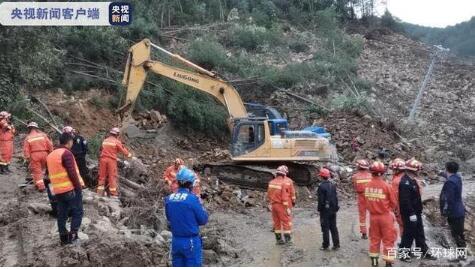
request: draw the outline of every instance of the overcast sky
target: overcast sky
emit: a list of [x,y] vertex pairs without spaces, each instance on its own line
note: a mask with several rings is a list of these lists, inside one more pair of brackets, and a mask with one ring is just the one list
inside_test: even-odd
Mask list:
[[406,22],[427,26],[436,27],[443,27],[457,24],[457,23],[469,20],[473,16],[475,16],[475,0],[387,0],[389,11],[395,16]]

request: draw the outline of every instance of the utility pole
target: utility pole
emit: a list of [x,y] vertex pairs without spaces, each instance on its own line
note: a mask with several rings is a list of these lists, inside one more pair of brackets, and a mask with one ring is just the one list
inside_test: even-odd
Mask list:
[[425,88],[427,84],[430,79],[432,73],[436,62],[438,57],[444,55],[444,53],[449,51],[450,50],[446,49],[439,45],[433,47],[437,48],[433,55],[427,72],[417,95],[412,108],[409,115],[408,120],[412,124],[415,120],[415,115],[418,107],[422,98]]

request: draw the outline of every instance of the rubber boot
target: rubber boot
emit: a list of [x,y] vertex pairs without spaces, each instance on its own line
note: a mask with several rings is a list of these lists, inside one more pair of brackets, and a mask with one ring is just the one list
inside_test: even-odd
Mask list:
[[70,232],[69,233],[69,239],[71,243],[71,244],[75,245],[79,245],[80,244],[79,240],[78,233],[77,231],[72,231]]
[[277,245],[281,245],[285,244],[285,243],[282,238],[282,235],[278,233],[276,233],[275,236]]
[[377,257],[371,257],[371,266],[374,267],[378,267],[379,265],[379,258]]
[[366,233],[362,233],[361,238],[362,239],[367,240],[368,238],[367,234]]
[[393,267],[392,263],[390,262],[386,262],[385,267]]
[[4,165],[0,165],[0,174],[5,174],[5,170]]
[[292,244],[292,241],[291,234],[284,234],[286,244]]
[[9,170],[9,165],[5,165],[4,170],[6,174],[10,174],[11,172],[10,168]]
[[67,234],[60,234],[60,239],[61,245],[64,245],[71,244],[70,237],[69,233]]

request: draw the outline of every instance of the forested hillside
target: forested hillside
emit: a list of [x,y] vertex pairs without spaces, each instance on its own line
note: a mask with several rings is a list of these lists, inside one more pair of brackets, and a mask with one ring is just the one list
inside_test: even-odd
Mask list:
[[[98,105],[117,107],[122,89],[120,82],[128,48],[134,43],[146,38],[205,67],[218,73],[232,82],[244,96],[269,95],[278,88],[290,89],[297,86],[318,84],[333,93],[341,93],[343,89],[353,84],[363,91],[369,87],[367,83],[358,79],[356,75],[356,61],[362,48],[362,39],[345,34],[344,26],[355,20],[355,10],[362,11],[363,17],[373,16],[374,0],[316,0],[293,1],[271,0],[256,1],[246,0],[205,0],[199,1],[181,0],[177,1],[132,1],[136,15],[131,27],[0,27],[0,65],[1,105],[21,116],[26,112],[22,109],[25,104],[24,96],[19,92],[38,91],[60,88],[67,92],[77,91],[94,88],[110,91],[114,97],[107,103],[101,105],[102,100],[97,100]],[[138,109],[154,107],[168,114],[177,126],[216,135],[226,130],[224,109],[208,97],[188,90],[183,86],[155,76],[149,76],[149,83],[143,92]],[[335,106],[363,107],[364,98],[343,95],[336,96]],[[24,115],[25,119],[34,115]],[[153,57],[164,58],[157,54]]]
[[444,47],[449,48],[455,53],[461,56],[475,56],[475,17],[472,17],[469,21],[460,23],[454,26],[450,26],[445,28],[439,28],[427,27],[406,23],[402,23],[402,26],[405,32],[412,38],[420,40],[430,44],[441,45]]

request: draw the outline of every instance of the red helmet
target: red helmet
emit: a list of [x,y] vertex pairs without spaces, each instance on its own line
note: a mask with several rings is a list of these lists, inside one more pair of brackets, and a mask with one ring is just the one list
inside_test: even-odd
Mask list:
[[319,176],[325,178],[329,178],[331,175],[330,170],[329,170],[326,168],[321,168],[319,171]]
[[62,132],[65,133],[71,133],[73,132],[73,128],[70,126],[65,126],[64,128],[63,126]]
[[283,165],[279,166],[276,170],[276,174],[277,174],[285,176],[289,173],[288,167],[286,165]]
[[183,160],[184,159],[178,158],[176,158],[174,162],[174,164],[180,166],[185,164]]
[[359,169],[365,169],[365,170],[369,169],[370,164],[369,163],[367,160],[364,159],[360,159],[356,161],[356,167]]
[[400,158],[397,158],[390,162],[389,168],[392,170],[404,170],[405,168],[405,162],[404,160]]
[[116,127],[115,127],[110,130],[110,134],[117,135],[119,135],[120,131],[120,129]]
[[413,158],[408,160],[405,163],[405,169],[408,170],[413,171],[417,171],[415,172],[422,170],[422,163],[417,160]]
[[374,161],[369,168],[371,172],[381,174],[385,173],[386,169],[385,165],[382,162],[378,161]]

